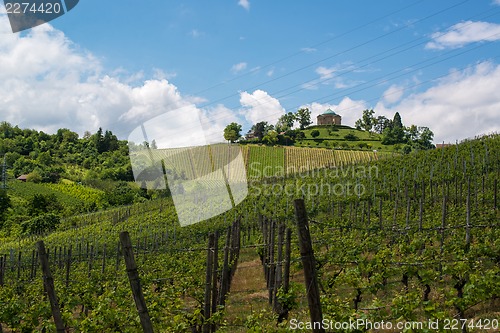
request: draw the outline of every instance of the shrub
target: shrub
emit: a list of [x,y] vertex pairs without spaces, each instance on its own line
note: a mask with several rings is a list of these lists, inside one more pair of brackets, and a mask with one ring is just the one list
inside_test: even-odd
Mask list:
[[33,218],[24,222],[21,224],[22,228],[22,232],[25,234],[31,234],[45,232],[50,231],[55,229],[60,222],[60,217],[57,215],[52,213],[48,213]]
[[344,138],[349,141],[354,141],[358,140],[358,137],[352,133],[350,133],[346,135],[345,134]]
[[316,129],[311,131],[311,136],[314,138],[318,137],[320,134],[319,130]]

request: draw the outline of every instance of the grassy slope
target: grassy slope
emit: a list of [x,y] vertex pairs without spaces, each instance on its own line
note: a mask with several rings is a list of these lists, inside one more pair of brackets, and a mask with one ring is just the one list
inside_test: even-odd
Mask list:
[[[360,149],[358,145],[364,143],[368,144],[370,148],[363,148],[366,150],[372,150],[374,149],[380,151],[390,152],[394,151],[395,145],[384,145],[381,143],[382,137],[380,134],[374,133],[370,133],[345,126],[338,127],[326,126],[312,126],[302,131],[307,135],[305,139],[297,141],[296,146],[322,148],[330,148],[339,147],[342,143],[346,143],[349,147],[346,149]],[[345,140],[344,137],[348,134],[353,134],[358,137],[358,140],[352,141]],[[311,132],[316,129],[321,133],[316,139],[311,136]],[[339,129],[332,131],[332,128]]]

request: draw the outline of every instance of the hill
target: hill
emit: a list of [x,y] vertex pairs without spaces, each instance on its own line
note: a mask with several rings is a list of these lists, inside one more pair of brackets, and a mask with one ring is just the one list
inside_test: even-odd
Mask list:
[[[326,148],[360,150],[374,150],[386,152],[391,152],[401,150],[401,145],[382,145],[382,135],[377,133],[369,132],[355,129],[348,126],[340,125],[326,126],[311,126],[301,131],[304,132],[304,138],[296,139],[295,146],[303,147]],[[315,136],[313,136],[314,131],[320,132]]]
[[[498,178],[500,170],[500,136],[492,136],[464,142],[455,146],[352,165],[340,165],[323,169],[319,172],[277,179],[272,177],[253,182],[249,196],[239,206],[206,221],[182,228],[177,224],[175,208],[169,197],[111,210],[65,218],[51,233],[10,238],[0,237],[0,253],[3,285],[0,289],[0,322],[5,330],[32,331],[44,327],[54,330],[49,304],[41,286],[43,280],[36,262],[35,242],[43,239],[50,253],[49,258],[65,324],[76,331],[140,331],[140,324],[128,282],[118,238],[120,232],[126,230],[131,236],[142,287],[155,330],[172,332],[200,330],[205,321],[203,314],[207,300],[211,299],[213,283],[233,276],[226,305],[217,303],[210,322],[224,331],[278,331],[291,327],[293,319],[303,322],[309,318],[301,253],[298,249],[293,199],[304,198],[314,251],[323,317],[339,324],[353,318],[363,318],[371,322],[427,322],[451,318],[483,323],[499,316],[500,276]],[[265,277],[285,272],[286,263],[290,264],[289,289],[271,287],[281,279],[266,284]],[[278,325],[272,299],[287,308],[289,318]],[[266,154],[274,160],[285,161],[285,153],[262,151],[265,147],[257,147],[254,153],[260,156]],[[280,230],[291,229],[290,255],[277,245],[286,238]],[[208,258],[218,251],[217,268],[207,269]],[[214,276],[209,272],[227,272],[226,277]],[[213,242],[215,230],[219,236],[216,247]],[[477,326],[469,331],[483,331]],[[241,248],[241,253],[228,251]]]

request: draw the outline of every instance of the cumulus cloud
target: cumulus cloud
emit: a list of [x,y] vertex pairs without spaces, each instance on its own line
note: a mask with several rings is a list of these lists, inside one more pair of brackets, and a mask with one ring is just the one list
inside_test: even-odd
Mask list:
[[239,5],[248,11],[250,8],[250,4],[249,0],[239,0],[238,2],[238,6]]
[[[68,128],[81,134],[88,130],[94,132],[100,127],[111,130],[121,138],[126,138],[131,131],[142,123],[160,115],[178,110],[185,112],[175,119],[182,120],[190,114],[202,115],[207,126],[210,141],[223,141],[221,126],[234,119],[228,111],[223,112],[221,107],[199,109],[196,104],[205,101],[195,96],[183,96],[167,78],[176,76],[153,68],[153,78],[145,80],[142,72],[128,74],[123,68],[105,73],[100,62],[91,53],[81,49],[70,41],[62,32],[55,29],[48,23],[30,30],[27,34],[11,34],[6,15],[0,15],[0,91],[0,118],[23,128],[33,128],[53,134],[58,128]],[[215,130],[219,131],[219,136],[215,135]]]
[[497,91],[500,81],[500,65],[489,62],[484,62],[462,71],[453,71],[445,78],[439,81],[436,85],[421,93],[415,93],[403,99],[396,105],[388,108],[382,100],[375,108],[376,112],[391,118],[395,112],[399,112],[405,125],[415,124],[421,126],[428,126],[435,134],[435,142],[451,142],[480,134],[492,133],[500,128],[500,96]]
[[424,46],[428,49],[435,49],[458,48],[470,43],[485,41],[491,42],[500,40],[500,24],[484,22],[464,21],[466,22],[461,22],[454,25],[444,32],[436,32],[431,35],[431,41]]
[[368,108],[366,101],[360,100],[353,100],[348,97],[344,97],[339,104],[319,103],[315,102],[308,104],[303,105],[299,108],[308,108],[311,112],[311,119],[314,125],[316,121],[317,116],[330,109],[342,116],[342,124],[350,126],[354,126],[355,121],[362,116],[362,111]]
[[402,87],[395,85],[391,85],[383,94],[382,99],[385,103],[390,104],[396,103],[396,102],[400,100],[403,95],[404,91],[404,87]]
[[261,90],[255,90],[252,94],[245,91],[240,93],[240,102],[243,108],[240,113],[249,123],[254,124],[261,121],[266,121],[271,124],[276,124],[280,116],[281,116],[285,113],[285,109],[281,105],[279,101],[271,96],[266,92]]

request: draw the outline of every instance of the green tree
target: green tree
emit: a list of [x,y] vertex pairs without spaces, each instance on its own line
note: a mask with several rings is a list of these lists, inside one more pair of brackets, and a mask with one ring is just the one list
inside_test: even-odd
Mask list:
[[22,228],[24,234],[30,234],[50,231],[55,229],[60,222],[60,217],[53,213],[47,213],[33,218],[29,220],[24,222],[21,224]]
[[134,190],[125,182],[119,182],[116,186],[106,191],[106,197],[110,205],[114,206],[119,205],[125,205],[133,203],[135,195]]
[[382,144],[394,144],[405,143],[407,142],[406,137],[405,128],[402,122],[401,117],[398,112],[396,112],[392,121],[390,121],[389,125],[384,129],[383,134]]
[[310,133],[313,138],[315,138],[319,136],[320,134],[319,130],[315,129],[310,132],[312,133]]
[[400,112],[396,112],[393,119],[392,123],[394,128],[403,128],[403,125],[401,117],[399,113]]
[[271,130],[264,136],[262,141],[266,144],[271,145],[275,145],[278,141],[278,134],[275,130]]
[[299,123],[300,129],[302,130],[304,129],[311,124],[312,124],[311,117],[311,113],[309,109],[307,108],[302,108],[298,110],[296,114],[296,119]]
[[279,133],[281,132],[285,132],[292,129],[296,120],[296,116],[293,112],[288,112],[281,116],[278,121],[275,127],[277,132]]
[[356,121],[355,126],[358,130],[362,129],[366,131],[371,132],[372,129],[375,123],[375,119],[373,115],[374,115],[375,111],[372,109],[369,110],[367,109],[363,111],[362,118],[361,118]]
[[269,123],[265,121],[261,121],[253,125],[251,129],[256,137],[260,140],[262,140],[264,136],[268,133],[268,131],[273,129],[273,126],[268,124]]
[[47,213],[52,212],[56,213],[62,211],[62,206],[59,202],[57,198],[54,194],[36,194],[29,200],[28,211],[29,215],[34,216],[42,215]]
[[233,143],[238,140],[241,136],[241,125],[238,124],[234,122],[232,122],[232,123],[226,126],[224,130],[224,138],[229,141]]
[[390,126],[391,120],[387,118],[384,116],[377,116],[379,117],[375,118],[374,125],[374,129],[376,133],[382,134],[385,129]]
[[11,200],[5,189],[0,189],[0,229],[3,225],[4,220],[5,222],[5,216],[8,210],[11,206]]

